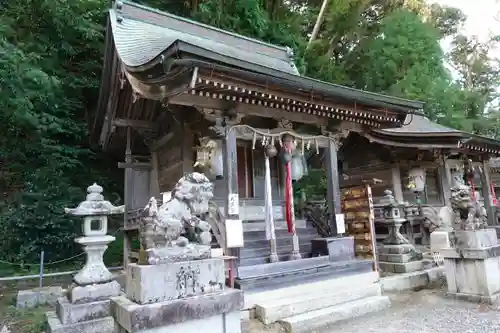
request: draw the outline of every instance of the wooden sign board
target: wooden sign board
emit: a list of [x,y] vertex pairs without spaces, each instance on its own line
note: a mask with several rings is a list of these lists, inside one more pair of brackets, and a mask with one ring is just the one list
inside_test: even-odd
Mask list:
[[376,270],[376,240],[374,226],[374,210],[372,194],[370,185],[366,184],[364,185],[348,187],[341,190],[342,210],[344,214],[347,235],[354,237],[355,251],[356,257],[362,259],[374,259],[374,270]]

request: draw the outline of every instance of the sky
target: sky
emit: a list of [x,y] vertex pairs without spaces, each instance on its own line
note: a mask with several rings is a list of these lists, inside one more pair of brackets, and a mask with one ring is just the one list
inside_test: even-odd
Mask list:
[[[484,41],[488,39],[491,34],[500,34],[500,20],[497,21],[496,17],[500,11],[500,1],[496,0],[432,0],[428,2],[436,2],[442,5],[446,5],[460,8],[467,16],[467,20],[463,29],[463,33],[470,36],[475,35],[479,37],[479,39]],[[449,47],[449,41],[443,41],[442,46],[446,51]],[[500,55],[500,50],[495,50],[495,54]]]

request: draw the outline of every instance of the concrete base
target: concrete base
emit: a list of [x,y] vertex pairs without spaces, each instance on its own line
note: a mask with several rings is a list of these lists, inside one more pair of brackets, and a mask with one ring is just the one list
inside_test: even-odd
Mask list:
[[415,261],[399,263],[389,262],[379,262],[379,268],[383,271],[391,273],[409,273],[419,271],[423,269],[424,267],[424,262],[421,260],[417,261]]
[[243,292],[239,290],[227,289],[222,292],[215,294],[197,296],[168,301],[142,305],[136,303],[123,296],[111,299],[111,308],[115,321],[115,333],[153,333],[178,331],[182,332],[196,332],[223,333],[241,333],[240,323],[241,317],[240,310],[243,306]]
[[92,302],[93,303],[76,304],[72,304],[65,298],[61,298],[57,301],[56,308],[56,312],[59,319],[63,325],[68,325],[110,316],[110,301],[108,300]]
[[445,265],[446,276],[448,287],[448,294],[458,298],[475,302],[478,301],[490,303],[496,302],[500,293],[500,246],[497,239],[495,230],[491,229],[482,229],[484,230],[466,231],[455,231],[454,236],[457,247],[448,249],[441,250],[441,254],[444,259]]
[[48,325],[47,333],[115,333],[114,328],[114,321],[112,317],[107,317],[81,322],[65,325],[60,321],[56,313],[57,312],[47,312],[46,317]]
[[445,272],[444,267],[436,267],[425,270],[385,277],[380,279],[381,286],[383,292],[397,292],[407,290],[412,290],[418,288],[425,288],[431,285],[440,281],[445,278]]
[[69,302],[76,304],[81,304],[104,300],[107,300],[112,297],[119,296],[121,293],[121,289],[120,284],[116,281],[112,281],[107,283],[82,286],[78,286],[76,285],[72,286],[68,292]]
[[42,288],[38,288],[27,290],[22,290],[18,292],[16,302],[16,307],[19,309],[25,309],[32,308],[36,307],[40,305],[55,305],[58,299],[63,296],[64,292],[63,287],[44,287]]
[[413,245],[409,244],[402,244],[400,245],[382,245],[379,249],[378,258],[379,264],[379,268],[383,271],[391,273],[408,273],[418,271],[424,269],[424,263],[422,260],[422,255],[416,251]]

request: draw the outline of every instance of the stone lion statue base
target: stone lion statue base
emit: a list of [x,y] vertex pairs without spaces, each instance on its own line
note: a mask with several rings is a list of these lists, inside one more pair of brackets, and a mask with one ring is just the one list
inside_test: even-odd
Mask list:
[[194,172],[185,175],[178,181],[171,192],[169,201],[164,202],[159,208],[155,197],[151,198],[144,210],[144,217],[141,221],[140,234],[141,246],[146,251],[148,263],[153,264],[211,258],[211,244],[212,237],[210,224],[199,217],[205,215],[210,209],[209,202],[213,197],[213,185],[204,174]]

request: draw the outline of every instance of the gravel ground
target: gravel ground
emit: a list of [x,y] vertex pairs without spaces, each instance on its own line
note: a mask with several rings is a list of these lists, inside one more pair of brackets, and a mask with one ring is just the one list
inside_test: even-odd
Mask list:
[[390,295],[392,302],[392,307],[382,312],[360,318],[355,322],[348,322],[329,330],[328,333],[344,332],[349,333],[366,333],[370,332],[399,333],[487,333],[500,332],[500,307],[465,302],[444,297],[444,291],[434,289]]
[[[392,305],[389,309],[369,315],[357,318],[356,321],[350,321],[330,327],[321,333],[428,333],[491,333],[500,332],[500,307],[464,302],[444,297],[444,290],[440,289],[425,290],[389,295],[392,301]],[[276,333],[283,332],[277,324],[265,328],[259,323],[253,320],[244,324],[243,329],[244,333]]]

